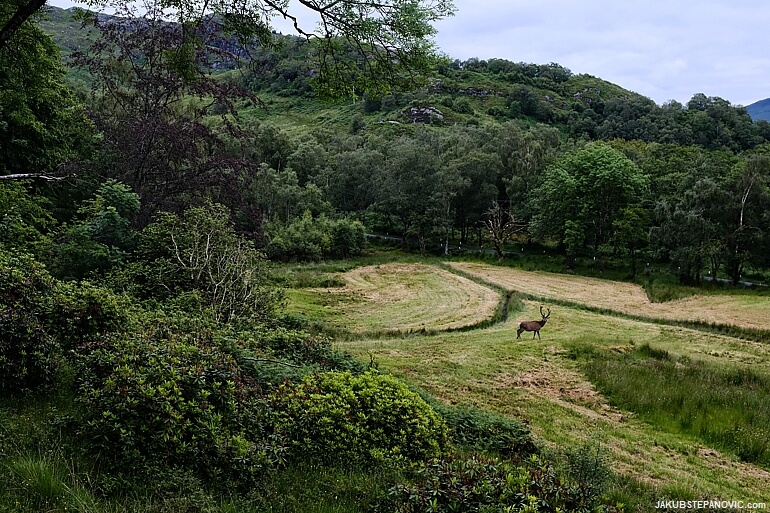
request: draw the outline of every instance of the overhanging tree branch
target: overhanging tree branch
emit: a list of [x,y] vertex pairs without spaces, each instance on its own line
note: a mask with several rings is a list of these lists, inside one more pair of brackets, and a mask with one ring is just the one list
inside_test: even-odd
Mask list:
[[46,3],[46,0],[29,0],[27,3],[19,7],[16,11],[0,30],[0,51],[2,51],[9,41],[24,22],[28,19]]

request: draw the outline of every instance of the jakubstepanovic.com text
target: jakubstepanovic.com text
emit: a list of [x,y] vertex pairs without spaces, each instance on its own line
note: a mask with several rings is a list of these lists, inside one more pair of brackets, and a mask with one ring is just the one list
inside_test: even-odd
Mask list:
[[766,509],[766,503],[759,503],[740,501],[726,501],[704,500],[678,500],[659,500],[656,505],[656,509],[760,509]]

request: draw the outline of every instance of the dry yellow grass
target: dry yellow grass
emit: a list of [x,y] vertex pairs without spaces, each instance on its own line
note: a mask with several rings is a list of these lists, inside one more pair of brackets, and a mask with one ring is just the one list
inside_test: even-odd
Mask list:
[[702,321],[710,323],[727,324],[757,329],[770,329],[770,298],[755,296],[734,296],[704,295],[663,303],[651,303],[640,285],[576,276],[539,272],[526,271],[477,263],[459,263],[448,263],[454,268],[506,289],[529,294],[547,299],[558,299],[637,316],[660,319]]
[[338,308],[344,311],[346,326],[354,332],[371,331],[448,330],[474,325],[493,317],[500,299],[496,291],[478,284],[468,279],[430,265],[395,263],[358,268],[340,275],[346,281],[346,286],[338,289],[329,289],[333,294],[337,294],[341,301]]

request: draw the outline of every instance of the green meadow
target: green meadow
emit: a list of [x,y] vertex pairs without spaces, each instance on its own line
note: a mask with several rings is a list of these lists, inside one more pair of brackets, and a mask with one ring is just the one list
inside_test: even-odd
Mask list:
[[[450,405],[470,405],[489,412],[525,421],[545,450],[582,446],[599,447],[617,474],[609,497],[646,511],[659,499],[706,499],[767,501],[770,479],[770,345],[689,326],[685,317],[680,326],[670,318],[656,319],[647,297],[637,306],[644,318],[629,315],[628,283],[509,269],[486,265],[475,266],[476,282],[468,287],[489,286],[501,302],[512,293],[507,320],[462,330],[414,331],[409,314],[411,300],[419,312],[424,297],[433,297],[436,313],[454,308],[458,316],[476,319],[471,311],[457,307],[457,296],[442,292],[447,266],[437,262],[423,265],[417,286],[431,289],[407,294],[412,272],[398,273],[393,266],[387,280],[378,280],[379,290],[368,290],[369,297],[358,296],[349,335],[338,340],[337,346],[379,366]],[[331,275],[348,285],[331,289],[298,289],[290,295],[294,312],[310,311],[320,323],[325,318],[337,326],[346,319],[344,297],[355,292],[357,283],[378,272],[375,266]],[[549,306],[553,312],[539,339],[526,332],[518,340],[515,333],[520,321],[539,319],[539,305]],[[754,308],[770,310],[770,299],[726,294],[704,299],[734,306],[728,312],[738,311],[748,300]],[[627,298],[616,310],[592,308],[592,303],[601,299],[587,290],[597,290]],[[538,302],[517,289],[515,277],[539,282]],[[558,285],[567,277],[570,282],[568,298],[558,292]],[[364,335],[354,335],[358,326],[367,326]],[[720,320],[728,325],[735,320],[725,314]],[[489,284],[481,278],[492,275],[498,278]],[[693,319],[698,319],[697,310],[687,310]],[[318,306],[321,297],[332,307]],[[436,279],[424,278],[432,268]],[[580,294],[585,294],[586,305],[579,304]],[[387,296],[387,306],[377,301]],[[403,316],[387,314],[396,311],[404,312]],[[382,315],[389,316],[383,328]]]

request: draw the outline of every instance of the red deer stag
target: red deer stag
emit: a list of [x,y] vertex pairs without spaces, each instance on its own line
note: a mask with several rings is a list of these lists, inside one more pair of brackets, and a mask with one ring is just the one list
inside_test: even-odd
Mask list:
[[525,321],[521,322],[517,331],[517,339],[519,339],[522,332],[525,331],[533,331],[533,340],[536,334],[539,340],[540,338],[540,329],[546,324],[551,312],[549,307],[547,313],[543,313],[543,308],[544,307],[540,306],[540,311],[542,318],[540,321]]

